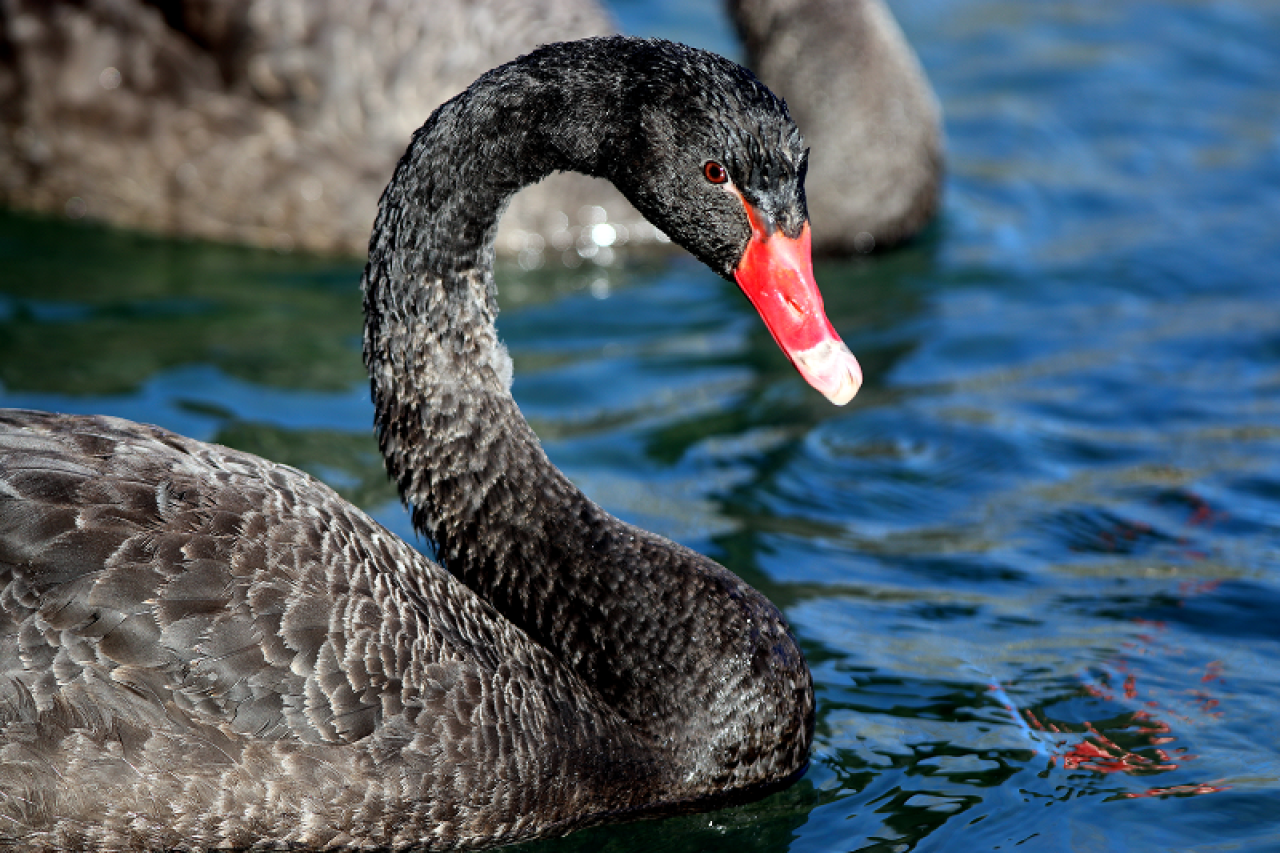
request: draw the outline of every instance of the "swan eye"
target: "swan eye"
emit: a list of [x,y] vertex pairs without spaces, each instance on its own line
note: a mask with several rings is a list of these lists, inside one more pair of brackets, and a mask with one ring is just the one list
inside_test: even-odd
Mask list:
[[704,167],[704,176],[711,184],[724,184],[728,179],[728,175],[726,169],[720,164],[714,161],[708,161]]

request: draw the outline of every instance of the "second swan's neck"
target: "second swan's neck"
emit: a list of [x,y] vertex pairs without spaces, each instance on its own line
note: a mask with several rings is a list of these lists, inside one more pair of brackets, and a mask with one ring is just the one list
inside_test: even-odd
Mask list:
[[697,553],[618,521],[589,500],[552,465],[510,395],[511,364],[493,326],[497,310],[491,266],[496,223],[512,193],[558,169],[607,176],[627,159],[627,138],[637,132],[625,119],[635,70],[620,60],[588,76],[581,61],[562,62],[541,52],[483,77],[466,93],[443,106],[415,136],[382,200],[365,273],[365,357],[371,377],[380,444],[390,473],[446,568],[554,655],[650,741],[685,798],[777,780],[803,769],[812,732],[812,694],[808,671],[776,608],[730,573]]

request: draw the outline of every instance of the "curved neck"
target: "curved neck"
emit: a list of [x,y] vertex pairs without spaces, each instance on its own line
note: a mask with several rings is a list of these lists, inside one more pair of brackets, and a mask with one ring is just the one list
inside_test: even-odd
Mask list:
[[[510,397],[511,362],[494,326],[498,310],[493,273],[493,245],[499,219],[513,194],[558,169],[602,175],[608,142],[620,119],[626,73],[576,74],[534,55],[487,73],[463,93],[440,107],[414,136],[381,199],[363,280],[365,317],[364,356],[370,375],[380,441],[389,472],[414,512],[414,525],[432,539],[445,566],[458,576],[477,542],[502,539],[492,502],[516,489],[515,475],[562,480]],[[483,520],[488,538],[470,528]]]
[[414,136],[383,197],[370,246],[371,255],[399,254],[402,261],[437,273],[459,273],[469,268],[488,269],[496,223],[512,194],[560,169],[607,177],[618,156],[617,146],[632,137],[625,117],[634,113],[626,107],[633,83],[622,62],[588,72],[559,66],[552,58],[534,55],[487,73],[462,94],[441,106]]
[[803,768],[812,731],[812,696],[807,668],[779,613],[764,598],[714,562],[668,541],[617,521],[584,496],[550,463],[510,394],[510,362],[493,326],[497,310],[491,264],[496,223],[513,192],[559,168],[605,176],[625,159],[630,71],[621,63],[587,77],[579,63],[572,74],[536,54],[482,77],[468,92],[441,107],[415,136],[382,200],[365,273],[365,360],[370,372],[380,445],[403,499],[412,506],[415,526],[430,537],[444,566],[537,642],[548,648],[664,755],[678,795],[690,798],[777,781]]
[[[401,358],[410,361],[430,356],[440,362],[413,383],[451,381],[501,391],[510,386],[510,365],[492,327],[498,310],[492,274],[494,239],[500,217],[514,193],[560,169],[607,177],[607,166],[619,158],[613,140],[629,138],[622,119],[629,75],[620,67],[611,73],[573,74],[548,57],[534,62],[535,55],[487,73],[462,94],[441,106],[414,136],[383,195],[372,234],[364,283],[366,317],[365,356],[370,367],[394,368]],[[394,391],[378,373],[373,374],[375,402]],[[414,326],[414,339],[394,340],[396,332]],[[387,423],[379,403],[379,424]]]

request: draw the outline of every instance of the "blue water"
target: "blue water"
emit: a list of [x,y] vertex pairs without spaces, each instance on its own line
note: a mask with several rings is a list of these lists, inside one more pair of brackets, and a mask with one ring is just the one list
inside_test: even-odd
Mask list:
[[[557,463],[612,511],[715,556],[783,606],[813,666],[820,703],[814,764],[800,784],[761,802],[709,814],[591,830],[531,851],[1280,850],[1280,181],[1280,6],[1272,2],[1005,2],[994,0],[903,0],[894,8],[934,82],[946,112],[949,170],[942,219],[905,251],[818,268],[831,319],[863,363],[868,384],[850,407],[836,410],[800,382],[735,288],[685,258],[636,260],[605,269],[502,271],[502,332],[516,360],[515,394]],[[406,536],[412,535],[381,473],[358,355],[359,263],[181,243],[9,216],[0,218],[0,404],[121,414],[258,452],[314,471]],[[711,2],[613,3],[623,28],[736,51],[722,15]]]

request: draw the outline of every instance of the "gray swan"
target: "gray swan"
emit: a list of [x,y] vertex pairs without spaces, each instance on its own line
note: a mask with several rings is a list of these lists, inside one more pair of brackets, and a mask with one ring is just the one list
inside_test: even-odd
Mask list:
[[[0,205],[105,220],[120,226],[270,246],[362,253],[384,179],[421,118],[484,71],[545,43],[609,34],[613,26],[598,0],[449,0],[373,4],[331,0],[12,0],[0,4],[0,184]],[[920,64],[882,0],[729,0],[751,69],[785,100],[816,152],[810,182],[815,252],[838,254],[888,246],[914,234],[937,209],[942,163],[940,111]],[[538,259],[555,254],[570,260],[585,215],[607,217],[632,244],[654,241],[656,232],[607,184],[578,175],[557,175],[517,195],[502,224],[497,251]]]
[[[272,247],[363,254],[385,180],[421,119],[485,71],[544,44],[611,33],[611,20],[596,0],[443,0],[361,3],[344,0],[9,0],[0,7],[0,205],[107,221],[117,226]],[[644,220],[609,186],[578,175],[555,176],[514,200],[499,248],[541,229],[550,243],[558,210],[574,218],[582,205],[603,205],[612,221],[631,226]],[[627,228],[633,241],[647,230]]]
[[24,849],[189,849],[261,847],[472,848],[564,833],[587,824],[747,799],[787,785],[806,768],[815,719],[811,675],[781,613],[762,596],[713,560],[607,515],[550,463],[510,394],[511,362],[496,335],[492,256],[496,223],[512,193],[558,169],[606,177],[675,241],[744,290],[801,376],[839,405],[857,393],[861,369],[828,322],[813,278],[804,191],[806,148],[783,103],[748,72],[724,58],[669,42],[610,37],[549,45],[492,71],[436,111],[416,133],[382,197],[364,274],[365,346],[379,441],[389,473],[439,556],[438,566],[304,472],[123,419],[0,411],[0,847]]

